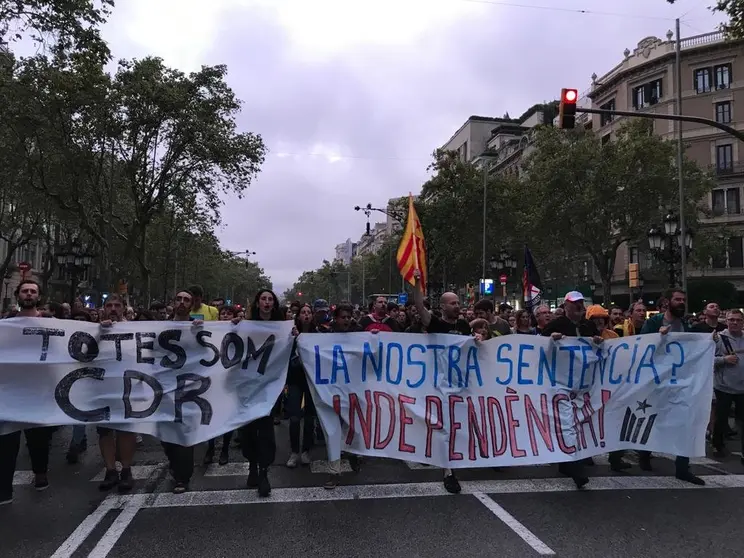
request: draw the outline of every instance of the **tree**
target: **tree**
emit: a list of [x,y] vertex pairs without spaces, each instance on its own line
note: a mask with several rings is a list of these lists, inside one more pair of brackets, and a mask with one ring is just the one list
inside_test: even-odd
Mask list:
[[[627,123],[618,130],[616,140],[604,144],[599,136],[589,131],[572,131],[568,133],[553,127],[543,127],[537,130],[534,139],[534,151],[526,158],[523,169],[525,177],[512,193],[511,207],[515,209],[526,242],[533,246],[556,248],[563,253],[588,256],[602,281],[605,300],[610,300],[612,277],[618,248],[624,243],[644,243],[649,229],[663,218],[664,208],[679,208],[675,144],[654,135],[648,122],[639,119]],[[710,176],[691,161],[684,160],[684,179],[687,222],[693,227],[702,208],[701,202],[713,184]]]
[[105,23],[114,5],[114,0],[0,0],[0,44],[21,40],[26,36],[38,44],[46,46],[57,56],[66,56],[73,52],[86,51],[95,55],[102,61],[110,59],[110,51],[100,35],[99,27]]
[[[20,96],[18,120],[25,124],[28,163],[36,170],[33,185],[66,212],[73,212],[80,217],[80,227],[93,237],[109,261],[112,241],[120,241],[127,257],[134,256],[145,292],[149,294],[150,266],[147,231],[154,219],[170,205],[190,207],[192,222],[209,220],[218,225],[221,194],[230,193],[240,196],[258,172],[266,150],[259,135],[237,132],[236,117],[241,104],[226,83],[226,66],[205,67],[189,75],[168,68],[157,58],[120,62],[119,71],[112,79],[97,61],[81,56],[59,63],[39,56],[23,61],[19,74]],[[51,175],[40,170],[55,168]]]
[[[710,7],[711,11],[724,13],[728,18],[728,22],[722,25],[722,28],[731,39],[739,39],[744,38],[744,0],[716,0],[714,5]],[[678,0],[667,0],[668,3],[673,4]]]
[[[427,243],[429,275],[434,283],[463,285],[467,283],[477,283],[482,273],[482,255],[484,171],[470,163],[462,161],[456,153],[439,150],[434,155],[434,161],[428,169],[436,174],[423,185],[417,209],[420,215]],[[513,249],[513,232],[518,225],[513,221],[511,208],[507,205],[509,197],[505,195],[513,187],[508,177],[491,175],[487,180],[486,234],[487,258],[496,255],[501,249]]]

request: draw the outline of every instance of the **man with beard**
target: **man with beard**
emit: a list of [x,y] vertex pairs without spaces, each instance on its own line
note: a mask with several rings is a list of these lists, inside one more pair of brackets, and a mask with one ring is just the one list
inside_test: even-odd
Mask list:
[[[51,436],[53,429],[48,427],[28,428],[24,432],[35,478],[34,485],[37,491],[45,490],[49,486],[47,475]],[[18,453],[20,449],[21,430],[9,434],[0,436],[0,505],[12,503],[13,498],[13,481]],[[16,318],[34,318],[41,317],[37,309],[40,296],[40,285],[33,280],[23,280],[16,289],[15,294],[20,310],[17,314]]]
[[[686,313],[686,293],[680,289],[670,289],[661,296],[667,301],[666,310],[653,316],[646,321],[641,330],[640,334],[648,334],[659,333],[663,335],[670,333],[680,333],[689,331],[688,325],[683,319]],[[677,456],[675,461],[676,471],[676,478],[698,485],[705,485],[704,480],[691,473],[689,466],[689,457]],[[645,451],[639,451],[639,467],[645,471],[651,471],[651,452]]]
[[375,331],[394,332],[399,332],[400,329],[396,320],[388,316],[388,302],[385,296],[376,297],[371,313],[361,318],[359,324],[362,331],[371,332]]
[[[169,461],[170,471],[175,483],[173,489],[173,494],[182,494],[188,490],[194,467],[194,446],[189,447],[167,442],[160,442]],[[194,294],[187,290],[181,290],[176,294],[175,299],[174,315],[171,321],[182,322],[191,322],[194,327],[202,326],[204,322],[200,319],[194,319],[190,314],[193,306]]]

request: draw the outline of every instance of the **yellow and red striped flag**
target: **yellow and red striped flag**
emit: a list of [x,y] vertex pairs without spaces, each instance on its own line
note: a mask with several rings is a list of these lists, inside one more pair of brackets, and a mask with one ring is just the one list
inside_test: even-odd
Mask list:
[[427,274],[426,259],[426,249],[424,236],[421,223],[415,209],[413,201],[413,196],[409,193],[409,204],[408,215],[405,229],[397,253],[397,264],[402,276],[405,281],[415,287],[417,282],[413,272],[417,269],[420,273],[419,284],[423,294],[426,295]]

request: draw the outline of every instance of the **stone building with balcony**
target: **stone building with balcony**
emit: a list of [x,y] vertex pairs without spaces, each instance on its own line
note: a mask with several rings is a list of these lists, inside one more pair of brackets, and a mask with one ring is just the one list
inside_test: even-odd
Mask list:
[[[726,280],[735,285],[741,296],[744,291],[744,214],[742,210],[742,188],[744,184],[744,152],[739,141],[719,129],[706,125],[686,122],[681,124],[685,155],[704,168],[710,168],[717,178],[717,186],[710,192],[707,202],[712,215],[702,220],[702,226],[709,224],[725,225],[730,236],[726,250],[704,267],[688,270],[688,278],[713,278]],[[680,45],[681,57],[682,111],[684,115],[709,118],[744,132],[744,41],[727,41],[720,31],[682,38]],[[593,75],[589,96],[593,108],[671,114],[676,110],[675,42],[670,30],[664,40],[654,37],[643,38],[633,50],[626,49],[619,64],[602,76]],[[658,292],[666,285],[663,276],[649,277],[654,261],[647,244],[624,246],[619,251],[613,277],[613,298],[628,299],[627,268],[629,263],[638,263],[646,279],[646,290]],[[623,117],[592,115],[592,129],[607,141],[612,139]],[[654,131],[665,139],[676,140],[676,122],[664,120],[654,120]]]

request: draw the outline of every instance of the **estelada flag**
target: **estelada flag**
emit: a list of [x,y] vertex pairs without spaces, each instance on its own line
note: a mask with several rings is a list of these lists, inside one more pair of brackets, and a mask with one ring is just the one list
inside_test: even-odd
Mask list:
[[424,295],[426,295],[427,274],[426,261],[426,249],[424,236],[421,223],[415,209],[413,201],[413,196],[409,193],[409,202],[408,215],[405,229],[397,253],[397,265],[404,280],[413,286],[417,283],[414,273],[417,269],[420,273],[420,279],[419,284]]
[[540,304],[542,300],[542,285],[539,274],[530,250],[525,245],[524,258],[523,285],[523,296],[526,309],[531,310]]

